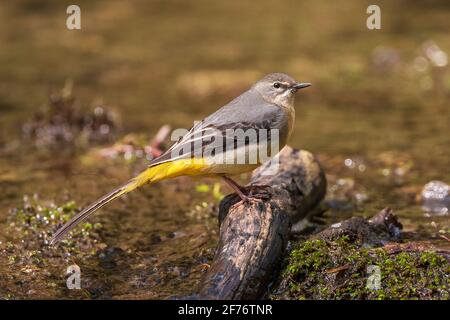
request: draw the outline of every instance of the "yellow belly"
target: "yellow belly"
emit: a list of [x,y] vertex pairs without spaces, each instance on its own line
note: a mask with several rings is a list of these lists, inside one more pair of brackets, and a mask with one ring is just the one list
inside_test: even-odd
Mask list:
[[206,159],[197,158],[195,159],[184,159],[160,164],[149,168],[137,177],[136,183],[139,185],[149,182],[155,182],[180,176],[212,176],[235,175],[251,171],[258,167],[261,164],[223,164],[209,163]]

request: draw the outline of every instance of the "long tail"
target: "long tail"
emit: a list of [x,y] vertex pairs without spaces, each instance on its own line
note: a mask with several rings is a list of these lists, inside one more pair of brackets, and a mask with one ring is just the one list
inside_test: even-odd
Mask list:
[[161,164],[163,165],[154,166],[149,168],[131,180],[102,197],[87,207],[62,226],[53,236],[50,242],[51,246],[59,241],[70,231],[80,223],[85,220],[96,211],[117,198],[132,191],[146,183],[158,181],[171,176],[179,175],[180,170],[175,170],[176,172],[172,169],[173,166],[169,164]]

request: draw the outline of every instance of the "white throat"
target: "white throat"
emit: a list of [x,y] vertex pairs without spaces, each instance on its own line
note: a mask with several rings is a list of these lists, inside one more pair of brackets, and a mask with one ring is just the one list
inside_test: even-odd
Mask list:
[[286,90],[282,95],[277,95],[275,99],[274,98],[274,103],[278,105],[289,109],[294,108],[294,102],[295,94],[291,93],[290,90]]

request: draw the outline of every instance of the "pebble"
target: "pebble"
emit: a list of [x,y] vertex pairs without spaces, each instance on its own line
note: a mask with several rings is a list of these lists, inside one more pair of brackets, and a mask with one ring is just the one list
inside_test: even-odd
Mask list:
[[421,194],[422,198],[422,206],[423,210],[430,214],[437,215],[448,215],[450,207],[450,186],[443,182],[439,181],[431,181],[425,185],[423,189]]

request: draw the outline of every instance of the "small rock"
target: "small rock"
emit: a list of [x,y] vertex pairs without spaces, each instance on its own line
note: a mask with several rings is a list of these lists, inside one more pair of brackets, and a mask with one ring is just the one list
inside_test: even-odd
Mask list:
[[421,194],[422,198],[422,209],[431,214],[438,215],[447,215],[449,211],[450,207],[450,186],[443,182],[439,181],[431,181],[425,185],[423,189]]

